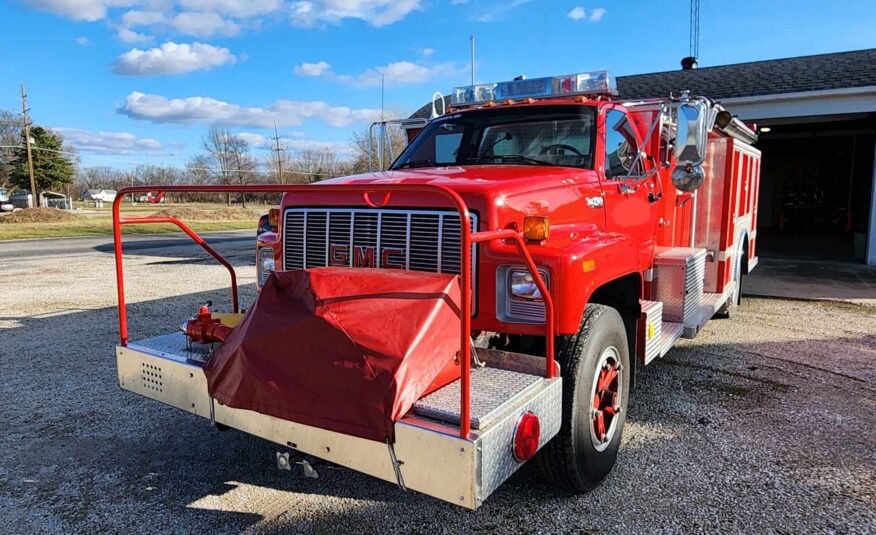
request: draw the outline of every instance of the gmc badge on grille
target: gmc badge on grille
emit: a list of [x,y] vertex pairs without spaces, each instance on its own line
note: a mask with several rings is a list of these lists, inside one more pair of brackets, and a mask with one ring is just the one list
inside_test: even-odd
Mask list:
[[329,266],[343,266],[397,269],[405,269],[405,249],[389,247],[380,248],[380,266],[377,265],[377,247],[354,245],[352,249],[352,263],[349,244],[331,244],[329,250]]

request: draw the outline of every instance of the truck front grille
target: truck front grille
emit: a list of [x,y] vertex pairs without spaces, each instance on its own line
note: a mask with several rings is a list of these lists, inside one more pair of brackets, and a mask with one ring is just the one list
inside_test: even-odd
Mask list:
[[[285,211],[284,240],[284,266],[285,270],[331,266],[395,268],[438,273],[460,274],[460,220],[457,212],[446,210],[347,209],[339,208],[290,208]],[[477,217],[471,213],[471,230],[477,230]],[[476,265],[476,246],[472,248],[472,268]]]

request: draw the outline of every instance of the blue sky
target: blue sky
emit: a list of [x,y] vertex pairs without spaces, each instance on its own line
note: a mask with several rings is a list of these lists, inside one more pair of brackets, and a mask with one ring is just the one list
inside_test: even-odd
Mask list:
[[[269,155],[263,144],[277,119],[284,142],[291,150],[327,146],[344,153],[352,130],[364,128],[380,105],[380,74],[386,77],[385,107],[403,114],[414,111],[437,90],[446,93],[469,80],[469,35],[475,34],[478,81],[500,81],[525,73],[529,77],[608,69],[619,75],[676,69],[688,50],[688,1],[417,0],[0,0],[0,109],[20,110],[19,83],[26,83],[34,122],[59,129],[81,154],[84,166],[103,165],[125,168],[140,162],[182,164],[200,150],[200,140],[211,124],[224,124],[250,141],[257,157]],[[705,66],[876,47],[876,1],[732,1],[702,0],[700,66]]]

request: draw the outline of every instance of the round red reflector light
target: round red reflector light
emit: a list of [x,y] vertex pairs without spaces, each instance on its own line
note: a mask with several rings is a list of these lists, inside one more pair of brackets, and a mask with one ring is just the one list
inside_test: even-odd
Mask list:
[[522,415],[518,421],[513,438],[513,452],[515,459],[519,462],[523,462],[532,458],[536,452],[538,447],[540,436],[540,422],[537,416],[531,412],[527,412]]

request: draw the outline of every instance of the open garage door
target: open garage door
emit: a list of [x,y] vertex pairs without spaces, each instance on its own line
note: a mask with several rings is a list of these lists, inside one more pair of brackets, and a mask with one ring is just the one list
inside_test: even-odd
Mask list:
[[757,144],[763,153],[758,225],[758,253],[764,256],[862,262],[865,258],[871,209],[871,197],[874,173],[874,114],[855,115],[758,121],[763,131]]

